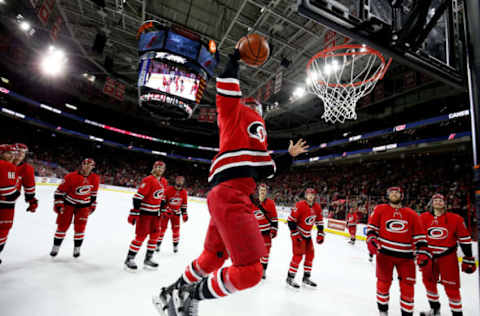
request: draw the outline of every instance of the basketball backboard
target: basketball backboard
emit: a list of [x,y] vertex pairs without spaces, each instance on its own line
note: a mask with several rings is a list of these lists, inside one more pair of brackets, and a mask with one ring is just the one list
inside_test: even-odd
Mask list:
[[461,9],[457,0],[297,0],[297,7],[299,13],[349,38],[354,42],[365,44],[380,51],[397,62],[405,64],[412,68],[425,73],[452,86],[462,89],[466,87],[463,65],[464,51],[463,37],[461,33],[463,29],[463,23],[460,13]]

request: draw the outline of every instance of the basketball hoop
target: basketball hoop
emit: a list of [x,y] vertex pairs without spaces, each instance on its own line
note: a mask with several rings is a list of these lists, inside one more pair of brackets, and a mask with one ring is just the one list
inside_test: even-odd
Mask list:
[[348,44],[328,48],[320,52],[311,58],[307,65],[307,87],[323,101],[324,107],[324,113],[322,117],[326,122],[337,123],[335,122],[343,123],[347,120],[353,120],[357,118],[355,108],[359,99],[373,90],[377,82],[383,78],[392,60],[391,57],[387,62],[382,54],[378,51],[364,45]]

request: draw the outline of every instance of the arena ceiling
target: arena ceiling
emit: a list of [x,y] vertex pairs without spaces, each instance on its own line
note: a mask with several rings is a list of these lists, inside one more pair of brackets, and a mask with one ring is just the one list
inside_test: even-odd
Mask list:
[[[62,37],[69,40],[76,54],[94,66],[91,74],[99,76],[107,75],[121,80],[129,86],[132,100],[136,97],[137,65],[137,29],[147,20],[155,20],[167,25],[179,25],[194,31],[205,41],[214,40],[221,55],[221,59],[216,71],[221,71],[227,58],[240,38],[250,32],[256,32],[265,36],[273,47],[271,58],[263,65],[257,68],[242,66],[240,73],[242,89],[244,94],[253,96],[271,80],[279,70],[283,71],[283,83],[281,91],[269,99],[270,105],[277,101],[280,109],[267,114],[268,128],[278,132],[277,136],[284,137],[289,133],[311,133],[323,128],[333,128],[321,120],[323,109],[320,100],[310,94],[296,102],[292,102],[291,96],[294,89],[305,84],[305,66],[310,58],[325,47],[325,36],[329,30],[321,25],[299,15],[296,10],[296,1],[284,0],[140,0],[56,0],[56,7],[65,23],[60,32]],[[107,40],[103,54],[99,55],[92,53],[92,47],[98,32],[106,34]],[[210,80],[209,84],[202,100],[202,104],[214,106],[215,100],[214,80]],[[107,70],[104,65],[106,56],[113,58],[113,68]],[[338,34],[336,43],[341,43],[346,39]],[[36,0],[21,0],[26,4]],[[284,68],[285,60],[289,61],[289,66]]]

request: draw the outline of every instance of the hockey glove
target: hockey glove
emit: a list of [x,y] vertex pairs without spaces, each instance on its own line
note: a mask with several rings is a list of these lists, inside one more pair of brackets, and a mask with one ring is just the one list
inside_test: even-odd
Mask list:
[[182,218],[183,222],[187,222],[188,220],[188,214],[187,213],[183,213],[182,216]]
[[270,230],[270,236],[272,239],[276,237],[277,235],[277,229],[273,228]]
[[297,231],[298,232],[293,232],[291,235],[292,240],[294,244],[296,243],[300,243],[304,240],[303,239],[299,232]]
[[128,223],[135,225],[135,224],[138,220],[140,213],[140,211],[136,209],[131,209],[128,218]]
[[26,210],[27,212],[31,212],[34,213],[38,207],[38,201],[37,199],[33,197],[34,198],[32,198],[28,201],[29,205]]
[[470,257],[464,256],[462,262],[462,271],[468,274],[471,274],[475,272],[476,270],[476,266],[475,259],[474,257]]
[[374,236],[369,236],[367,240],[367,244],[368,250],[371,255],[377,255],[378,251],[378,242],[376,237]]
[[420,252],[417,252],[416,260],[417,264],[421,269],[429,264],[430,258],[428,254],[427,256],[427,253],[423,251],[418,251]]
[[322,233],[323,234],[318,234],[317,237],[316,242],[317,240],[317,244],[322,244],[324,241],[324,234]]
[[56,202],[55,200],[54,208],[54,212],[58,214],[63,214],[64,209],[64,205],[63,201],[59,200],[57,200]]

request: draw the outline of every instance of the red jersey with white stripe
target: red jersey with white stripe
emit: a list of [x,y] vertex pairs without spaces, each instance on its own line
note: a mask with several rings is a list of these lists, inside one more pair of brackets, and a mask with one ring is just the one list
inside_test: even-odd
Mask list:
[[322,210],[321,206],[317,202],[310,206],[305,199],[301,201],[297,202],[295,208],[292,208],[291,213],[288,218],[288,221],[291,221],[297,223],[297,229],[303,237],[308,238],[311,236],[311,231],[314,224],[318,226],[323,226],[323,221]]
[[427,234],[428,251],[435,256],[441,256],[456,249],[458,243],[466,245],[470,245],[472,240],[469,232],[465,225],[464,219],[460,216],[454,213],[448,212],[440,216],[436,216],[428,212],[426,212],[421,215],[422,222]]
[[180,215],[185,212],[186,212],[187,208],[187,191],[184,189],[178,190],[173,186],[168,186],[166,190],[165,197],[166,201],[167,213],[178,215]]
[[139,200],[140,202],[139,210],[142,215],[160,215],[160,207],[162,202],[165,198],[165,188],[163,184],[161,178],[160,180],[154,176],[151,175],[144,178],[141,183],[138,189],[133,198],[134,200],[134,206],[135,204],[135,200]]
[[19,192],[17,189],[17,182],[18,180],[16,172],[16,167],[14,164],[4,160],[0,160],[0,209],[13,209],[15,204],[15,200],[19,197]]
[[240,99],[242,95],[238,79],[232,78],[217,78],[217,92],[216,103],[218,115],[217,120],[219,128],[220,144],[219,152],[212,161],[208,179],[209,182],[214,185],[231,179],[249,177],[259,180],[260,179],[273,177],[276,168],[274,163],[267,150],[267,135],[264,121],[260,115],[254,110],[241,104]]
[[414,211],[408,207],[394,208],[388,204],[381,204],[376,206],[369,220],[368,227],[368,235],[373,234],[378,236],[380,251],[385,254],[398,257],[409,258],[413,258],[415,248],[426,246],[426,237],[424,228],[421,222],[420,216]]
[[[270,223],[271,220],[272,224],[278,222],[278,217],[275,204],[273,200],[266,198],[265,199],[261,204],[261,205],[265,211],[266,215],[262,210],[260,210],[256,208],[255,207],[254,214],[258,222],[260,231],[263,232],[269,232],[273,228],[275,229]],[[270,220],[270,221],[265,217],[267,216]]]
[[348,213],[347,216],[347,226],[356,226],[358,222],[358,216],[357,212],[352,212],[354,213]]
[[82,175],[77,170],[66,175],[62,183],[60,184],[55,192],[55,198],[56,202],[62,199],[65,204],[81,207],[88,207],[97,200],[96,199],[100,180],[98,175],[92,172],[87,176]]
[[19,180],[17,186],[18,191],[20,192],[22,185],[24,189],[25,199],[27,201],[35,197],[35,184],[34,167],[29,164],[24,162],[17,166],[17,175]]

